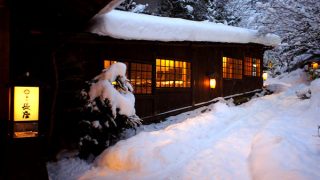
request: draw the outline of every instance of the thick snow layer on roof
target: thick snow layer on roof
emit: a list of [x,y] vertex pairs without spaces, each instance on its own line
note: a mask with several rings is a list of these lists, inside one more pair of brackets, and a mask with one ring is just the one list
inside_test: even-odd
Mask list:
[[258,36],[257,30],[253,30],[209,22],[200,22],[187,20],[176,18],[161,17],[148,15],[115,10],[111,11],[111,12],[97,16],[93,20],[93,24],[90,29],[90,32],[105,36],[109,36],[115,38],[129,40],[143,40],[166,41],[189,41],[212,42],[241,43],[256,43],[271,46],[277,46],[281,41],[279,36],[272,34],[268,34],[264,36]]

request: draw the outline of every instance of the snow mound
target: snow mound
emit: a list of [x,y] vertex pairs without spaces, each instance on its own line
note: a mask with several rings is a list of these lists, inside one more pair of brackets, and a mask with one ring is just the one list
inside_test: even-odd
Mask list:
[[[274,94],[254,99],[239,106],[230,106],[225,102],[219,102],[209,106],[210,110],[199,114],[198,110],[187,112],[191,115],[178,115],[176,122],[153,131],[144,131],[128,139],[119,142],[115,145],[105,150],[94,162],[90,170],[86,170],[90,165],[79,163],[79,167],[74,167],[74,161],[70,160],[70,165],[66,162],[61,163],[65,169],[49,167],[50,175],[58,174],[62,177],[67,177],[66,173],[73,173],[82,168],[86,172],[79,172],[69,177],[80,177],[80,179],[140,179],[240,179],[320,179],[320,149],[319,145],[320,139],[317,135],[317,128],[320,123],[319,119],[320,105],[320,79],[311,82],[303,81],[302,71],[298,70],[284,76],[268,81],[277,84],[286,84],[286,88]],[[308,88],[311,92],[311,99],[301,100],[296,96],[296,92]],[[71,168],[75,168],[74,172]]]
[[279,93],[284,91],[291,87],[293,86],[291,85],[301,84],[305,84],[309,81],[306,80],[308,79],[306,74],[303,69],[298,69],[290,73],[285,73],[275,78],[268,78],[265,84],[266,84],[267,89],[275,93]]
[[[311,100],[310,104],[312,107],[316,107],[318,108],[318,112],[320,112],[320,79],[315,79],[317,80],[312,81],[310,86],[311,96]],[[320,126],[320,123],[319,124]]]
[[[276,132],[277,133],[264,132],[260,133],[254,140],[252,148],[251,161],[251,170],[253,179],[265,180],[274,179],[301,180],[299,179],[312,179],[315,177],[319,176],[317,168],[308,168],[311,166],[317,167],[319,163],[314,162],[314,158],[318,155],[316,153],[309,150],[310,149],[305,149],[309,145],[303,141],[306,139],[300,139],[297,141],[295,133],[292,135],[284,134],[288,132],[284,128],[284,133]],[[302,166],[306,164],[309,166]],[[300,166],[297,164],[303,164]]]
[[109,36],[115,38],[129,40],[141,40],[164,41],[166,42],[171,41],[187,41],[210,42],[243,43],[255,43],[270,46],[277,46],[281,41],[280,37],[273,34],[261,35],[259,36],[257,31],[253,30],[209,22],[200,22],[175,18],[161,17],[135,13],[116,10],[97,16],[93,20],[93,25],[91,26],[89,31],[96,34],[104,36]]
[[80,178],[85,172],[90,170],[92,167],[92,165],[83,160],[82,160],[78,158],[69,158],[71,159],[66,158],[56,162],[47,163],[47,166],[49,178],[51,180],[75,180]]
[[[135,98],[132,92],[133,90],[132,86],[131,86],[126,77],[126,65],[123,63],[113,63],[108,69],[104,69],[101,74],[94,78],[97,82],[92,84],[89,92],[90,100],[92,101],[96,98],[100,98],[103,102],[105,99],[109,99],[112,111],[114,117],[116,117],[117,109],[119,109],[119,114],[128,116],[129,117],[135,115]],[[111,83],[118,78],[121,80],[118,82],[124,82],[123,89],[124,87],[124,92],[119,92]]]

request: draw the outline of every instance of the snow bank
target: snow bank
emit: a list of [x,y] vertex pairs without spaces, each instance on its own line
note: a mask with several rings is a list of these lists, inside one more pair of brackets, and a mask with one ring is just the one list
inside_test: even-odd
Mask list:
[[[199,110],[188,112],[172,118],[176,119],[176,123],[166,124],[157,130],[149,131],[150,126],[145,126],[146,130],[126,140],[120,141],[114,146],[107,149],[95,160],[94,164],[79,164],[80,168],[74,166],[74,161],[69,159],[70,165],[65,162],[61,163],[65,170],[50,168],[50,176],[58,174],[62,177],[67,177],[66,173],[74,173],[73,168],[78,169],[83,167],[86,172],[78,172],[80,179],[140,179],[246,179],[320,179],[320,139],[317,135],[317,127],[320,123],[319,117],[320,107],[320,80],[315,80],[310,84],[304,80],[304,73],[299,70],[275,79],[270,78],[269,83],[286,84],[278,93],[254,99],[239,106],[230,106],[225,102],[219,102],[208,107],[206,112],[199,113]],[[296,92],[309,87],[311,91],[311,99],[301,100],[296,96]],[[89,165],[93,165],[90,170],[86,170]]]
[[308,82],[306,74],[303,69],[297,69],[297,70],[290,73],[290,76],[288,73],[284,73],[281,75],[275,78],[268,78],[265,84],[269,90],[273,91],[275,93],[279,93],[284,91],[290,87],[293,85],[291,84],[304,84]]
[[59,160],[61,161],[55,162],[47,163],[48,175],[50,180],[75,180],[80,178],[85,172],[89,171],[92,167],[92,165],[78,158],[67,158],[63,159]]
[[311,95],[311,106],[318,107],[318,113],[320,113],[320,79],[317,79],[313,81],[310,86],[310,90],[312,94]]
[[238,43],[256,43],[274,47],[280,43],[280,37],[273,34],[268,34],[264,36],[258,36],[257,30],[253,30],[229,26],[222,24],[218,24],[210,22],[200,22],[187,20],[176,18],[161,17],[115,10],[111,11],[111,12],[97,16],[93,20],[93,24],[90,30],[90,32],[104,36],[109,36],[115,38],[129,40],[141,40],[166,41],[192,41],[215,42]]

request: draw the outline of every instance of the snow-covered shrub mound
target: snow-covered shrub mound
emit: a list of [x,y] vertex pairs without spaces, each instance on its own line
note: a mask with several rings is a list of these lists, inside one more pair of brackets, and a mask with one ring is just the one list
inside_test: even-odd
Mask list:
[[[119,114],[129,116],[135,115],[135,107],[134,109],[135,99],[132,93],[133,89],[131,85],[128,81],[125,75],[126,71],[126,65],[122,63],[115,63],[108,69],[103,70],[101,74],[94,78],[94,81],[98,81],[91,85],[89,93],[90,101],[92,101],[98,97],[101,101],[108,99],[110,103],[113,117],[116,117],[116,109],[119,109]],[[116,89],[113,85],[112,82],[116,81],[117,80],[119,88]]]
[[311,93],[310,89],[305,89],[301,90],[296,92],[296,93],[298,97],[298,98],[303,99],[310,99],[311,95]]
[[133,94],[133,88],[129,82],[125,74],[126,72],[126,65],[122,63],[115,63],[108,68],[103,70],[102,73],[97,76],[87,84],[89,85],[87,89],[82,90],[82,96],[85,102],[83,109],[82,121],[80,123],[80,140],[79,144],[80,148],[80,156],[86,158],[91,154],[96,155],[100,154],[104,149],[118,141],[123,130],[127,128],[133,128],[142,123],[140,119],[135,113],[135,98]]
[[266,82],[266,85],[267,89],[275,93],[279,93],[284,91],[292,86],[292,84],[299,84],[299,83],[303,84],[307,82],[307,76],[303,69],[298,69],[290,73],[284,73],[281,75],[275,78],[268,78]]
[[319,111],[317,112],[320,112],[320,100],[319,102],[320,96],[320,79],[315,79],[317,80],[312,81],[310,86],[310,90],[312,94],[311,101],[311,106],[317,107]]

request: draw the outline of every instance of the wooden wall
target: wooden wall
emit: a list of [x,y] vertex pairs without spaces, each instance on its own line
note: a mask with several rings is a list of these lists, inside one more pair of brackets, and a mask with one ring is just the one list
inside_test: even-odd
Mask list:
[[[6,144],[5,146],[7,131],[8,113],[9,109],[8,108],[9,97],[8,96],[8,90],[7,86],[9,82],[9,55],[10,51],[9,47],[10,45],[9,40],[10,42],[9,21],[9,11],[5,4],[4,0],[0,0],[0,147],[1,145],[0,152],[1,154],[5,154]],[[5,164],[6,162],[6,157],[4,157],[1,161],[0,166],[6,168],[1,168],[0,173],[0,179],[4,179],[4,175],[3,174],[5,173],[7,164]]]
[[[193,104],[196,104],[208,101],[216,97],[221,96],[221,87],[222,83],[220,75],[222,70],[221,67],[221,48],[217,45],[193,45],[193,50],[192,48],[193,54],[193,81],[194,87],[193,92],[194,90]],[[214,74],[217,84],[215,89],[210,89],[210,79],[209,75]]]
[[[0,119],[1,123],[0,124],[3,125],[2,121],[7,121],[8,119],[8,91],[7,87],[9,80],[9,50],[10,44],[9,39],[10,41],[9,22],[9,11],[5,4],[4,5],[4,1],[0,1],[0,101],[1,99],[0,108]],[[2,127],[1,130],[3,130]]]
[[[78,95],[84,86],[84,82],[91,79],[95,76],[100,73],[103,68],[103,60],[113,60],[127,62],[147,63],[153,65],[153,94],[147,95],[136,95],[136,105],[137,115],[150,120],[150,117],[180,108],[189,107],[212,100],[213,98],[258,89],[262,87],[262,78],[251,78],[245,77],[241,80],[224,80],[222,77],[222,57],[225,56],[243,59],[245,54],[251,54],[262,59],[263,50],[261,45],[253,44],[243,44],[203,43],[179,42],[172,42],[130,41],[120,40],[87,34],[83,34],[70,39],[62,48],[57,50],[57,60],[59,72],[59,96],[57,105],[58,109],[57,113],[56,124],[60,134],[65,131],[70,134],[68,125],[65,124],[67,120],[71,127],[76,122],[72,122],[79,107]],[[191,88],[155,88],[156,81],[155,77],[156,61],[157,58],[171,59],[192,62],[192,69]],[[210,89],[209,82],[209,74],[214,74],[217,81],[217,85],[215,89]],[[147,121],[145,123],[151,122]]]
[[[261,89],[263,85],[262,75],[263,63],[263,46],[259,45],[252,46],[246,45],[236,45],[238,46],[230,47],[223,47],[222,51],[222,56],[224,56],[233,58],[242,59],[243,60],[245,56],[253,57],[255,58],[259,58],[261,61],[260,70],[261,76],[259,77],[249,77],[244,75],[244,72],[242,78],[243,79],[222,79],[222,96],[226,96],[250,91],[257,89]],[[243,64],[243,73],[244,71],[244,62]]]

